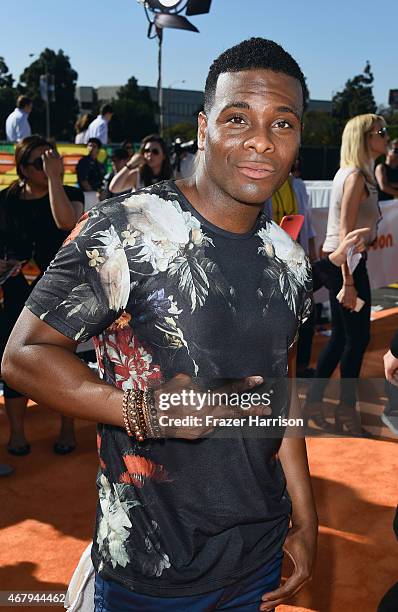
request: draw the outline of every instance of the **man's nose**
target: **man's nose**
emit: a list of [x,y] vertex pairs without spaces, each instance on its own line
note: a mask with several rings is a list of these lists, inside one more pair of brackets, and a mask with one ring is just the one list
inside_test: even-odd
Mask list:
[[258,130],[251,135],[245,140],[244,144],[244,148],[247,150],[254,149],[258,154],[266,152],[270,153],[274,151],[275,147],[272,139],[272,135],[266,130]]

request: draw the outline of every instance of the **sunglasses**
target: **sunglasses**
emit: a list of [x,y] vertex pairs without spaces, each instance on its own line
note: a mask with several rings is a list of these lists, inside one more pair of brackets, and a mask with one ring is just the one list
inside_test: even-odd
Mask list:
[[37,157],[33,162],[28,162],[25,164],[23,165],[28,166],[32,166],[38,171],[43,171],[43,160],[41,157]]
[[379,135],[380,137],[384,138],[387,136],[388,132],[388,131],[387,127],[383,127],[377,131],[373,132],[369,132],[369,134]]
[[157,148],[151,148],[149,147],[144,149],[144,153],[152,153],[154,155],[158,155],[160,154],[160,150]]

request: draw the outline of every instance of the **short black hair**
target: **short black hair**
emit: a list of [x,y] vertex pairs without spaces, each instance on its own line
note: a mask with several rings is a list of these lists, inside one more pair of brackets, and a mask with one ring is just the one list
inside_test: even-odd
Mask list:
[[87,144],[91,144],[89,143],[96,144],[100,150],[102,146],[102,143],[100,139],[95,137],[92,137],[88,139]]
[[103,116],[108,113],[113,113],[113,107],[109,104],[105,104],[101,107],[100,112],[102,116]]
[[204,109],[207,114],[209,112],[214,102],[216,88],[219,75],[223,73],[244,71],[254,69],[266,69],[285,74],[295,78],[300,82],[303,93],[303,104],[305,110],[309,94],[304,75],[299,66],[292,56],[288,53],[278,44],[270,40],[259,37],[252,37],[224,51],[211,65],[206,81],[204,97]]
[[131,148],[134,148],[134,144],[132,139],[128,139],[124,141],[123,141],[121,146],[123,149],[127,149],[131,144]]
[[21,95],[17,98],[17,102],[16,104],[17,108],[22,109],[26,107],[27,106],[32,104],[32,99],[27,96],[23,95]]
[[126,149],[122,148],[117,148],[112,151],[111,160],[116,159],[122,161],[120,160],[125,160],[129,159],[129,155]]

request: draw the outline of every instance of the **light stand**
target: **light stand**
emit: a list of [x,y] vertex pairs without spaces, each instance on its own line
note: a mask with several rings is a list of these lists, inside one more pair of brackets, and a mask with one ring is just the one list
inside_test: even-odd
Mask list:
[[[158,38],[158,81],[157,85],[158,93],[159,121],[159,131],[163,136],[164,122],[163,93],[162,84],[162,55],[163,29],[168,28],[200,32],[197,28],[184,17],[180,14],[186,9],[186,14],[193,15],[208,13],[210,9],[211,0],[137,0],[143,5],[149,25],[147,35],[149,39]],[[153,17],[150,16],[149,11],[153,12]]]
[[160,135],[163,135],[164,123],[164,115],[163,98],[162,75],[162,53],[163,31],[161,28],[156,27],[156,32],[158,40],[158,80],[157,84],[158,94],[159,118],[159,127]]
[[[49,139],[51,134],[50,119],[50,102],[55,102],[55,93],[54,76],[49,73],[48,64],[46,59],[42,56],[38,56],[38,59],[42,61],[44,65],[45,71],[45,75],[40,75],[39,84],[40,94],[42,99],[45,103],[46,111],[46,138]],[[38,55],[34,53],[30,53],[28,57],[34,57]]]

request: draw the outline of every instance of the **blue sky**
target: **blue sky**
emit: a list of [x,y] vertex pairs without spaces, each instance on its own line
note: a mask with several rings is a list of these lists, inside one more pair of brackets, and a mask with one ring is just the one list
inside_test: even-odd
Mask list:
[[[250,36],[261,36],[272,39],[284,46],[300,64],[306,76],[312,98],[328,99],[343,86],[346,80],[362,70],[366,60],[370,60],[375,77],[374,92],[377,103],[386,105],[389,88],[398,88],[398,66],[396,44],[396,30],[398,22],[398,1],[384,0],[379,9],[373,0],[304,0],[300,3],[290,0],[213,0],[210,14],[191,18],[200,31],[199,34],[174,30],[165,30],[163,65],[163,85],[177,88],[202,89],[210,63],[224,49]],[[125,83],[133,74],[142,85],[155,85],[157,76],[157,43],[146,39],[147,24],[143,9],[135,0],[19,0],[15,3],[7,2],[6,19],[3,23],[0,52],[16,79],[24,67],[30,63],[29,52],[39,52],[46,47],[56,50],[62,48],[79,74],[78,85],[117,85]]]

